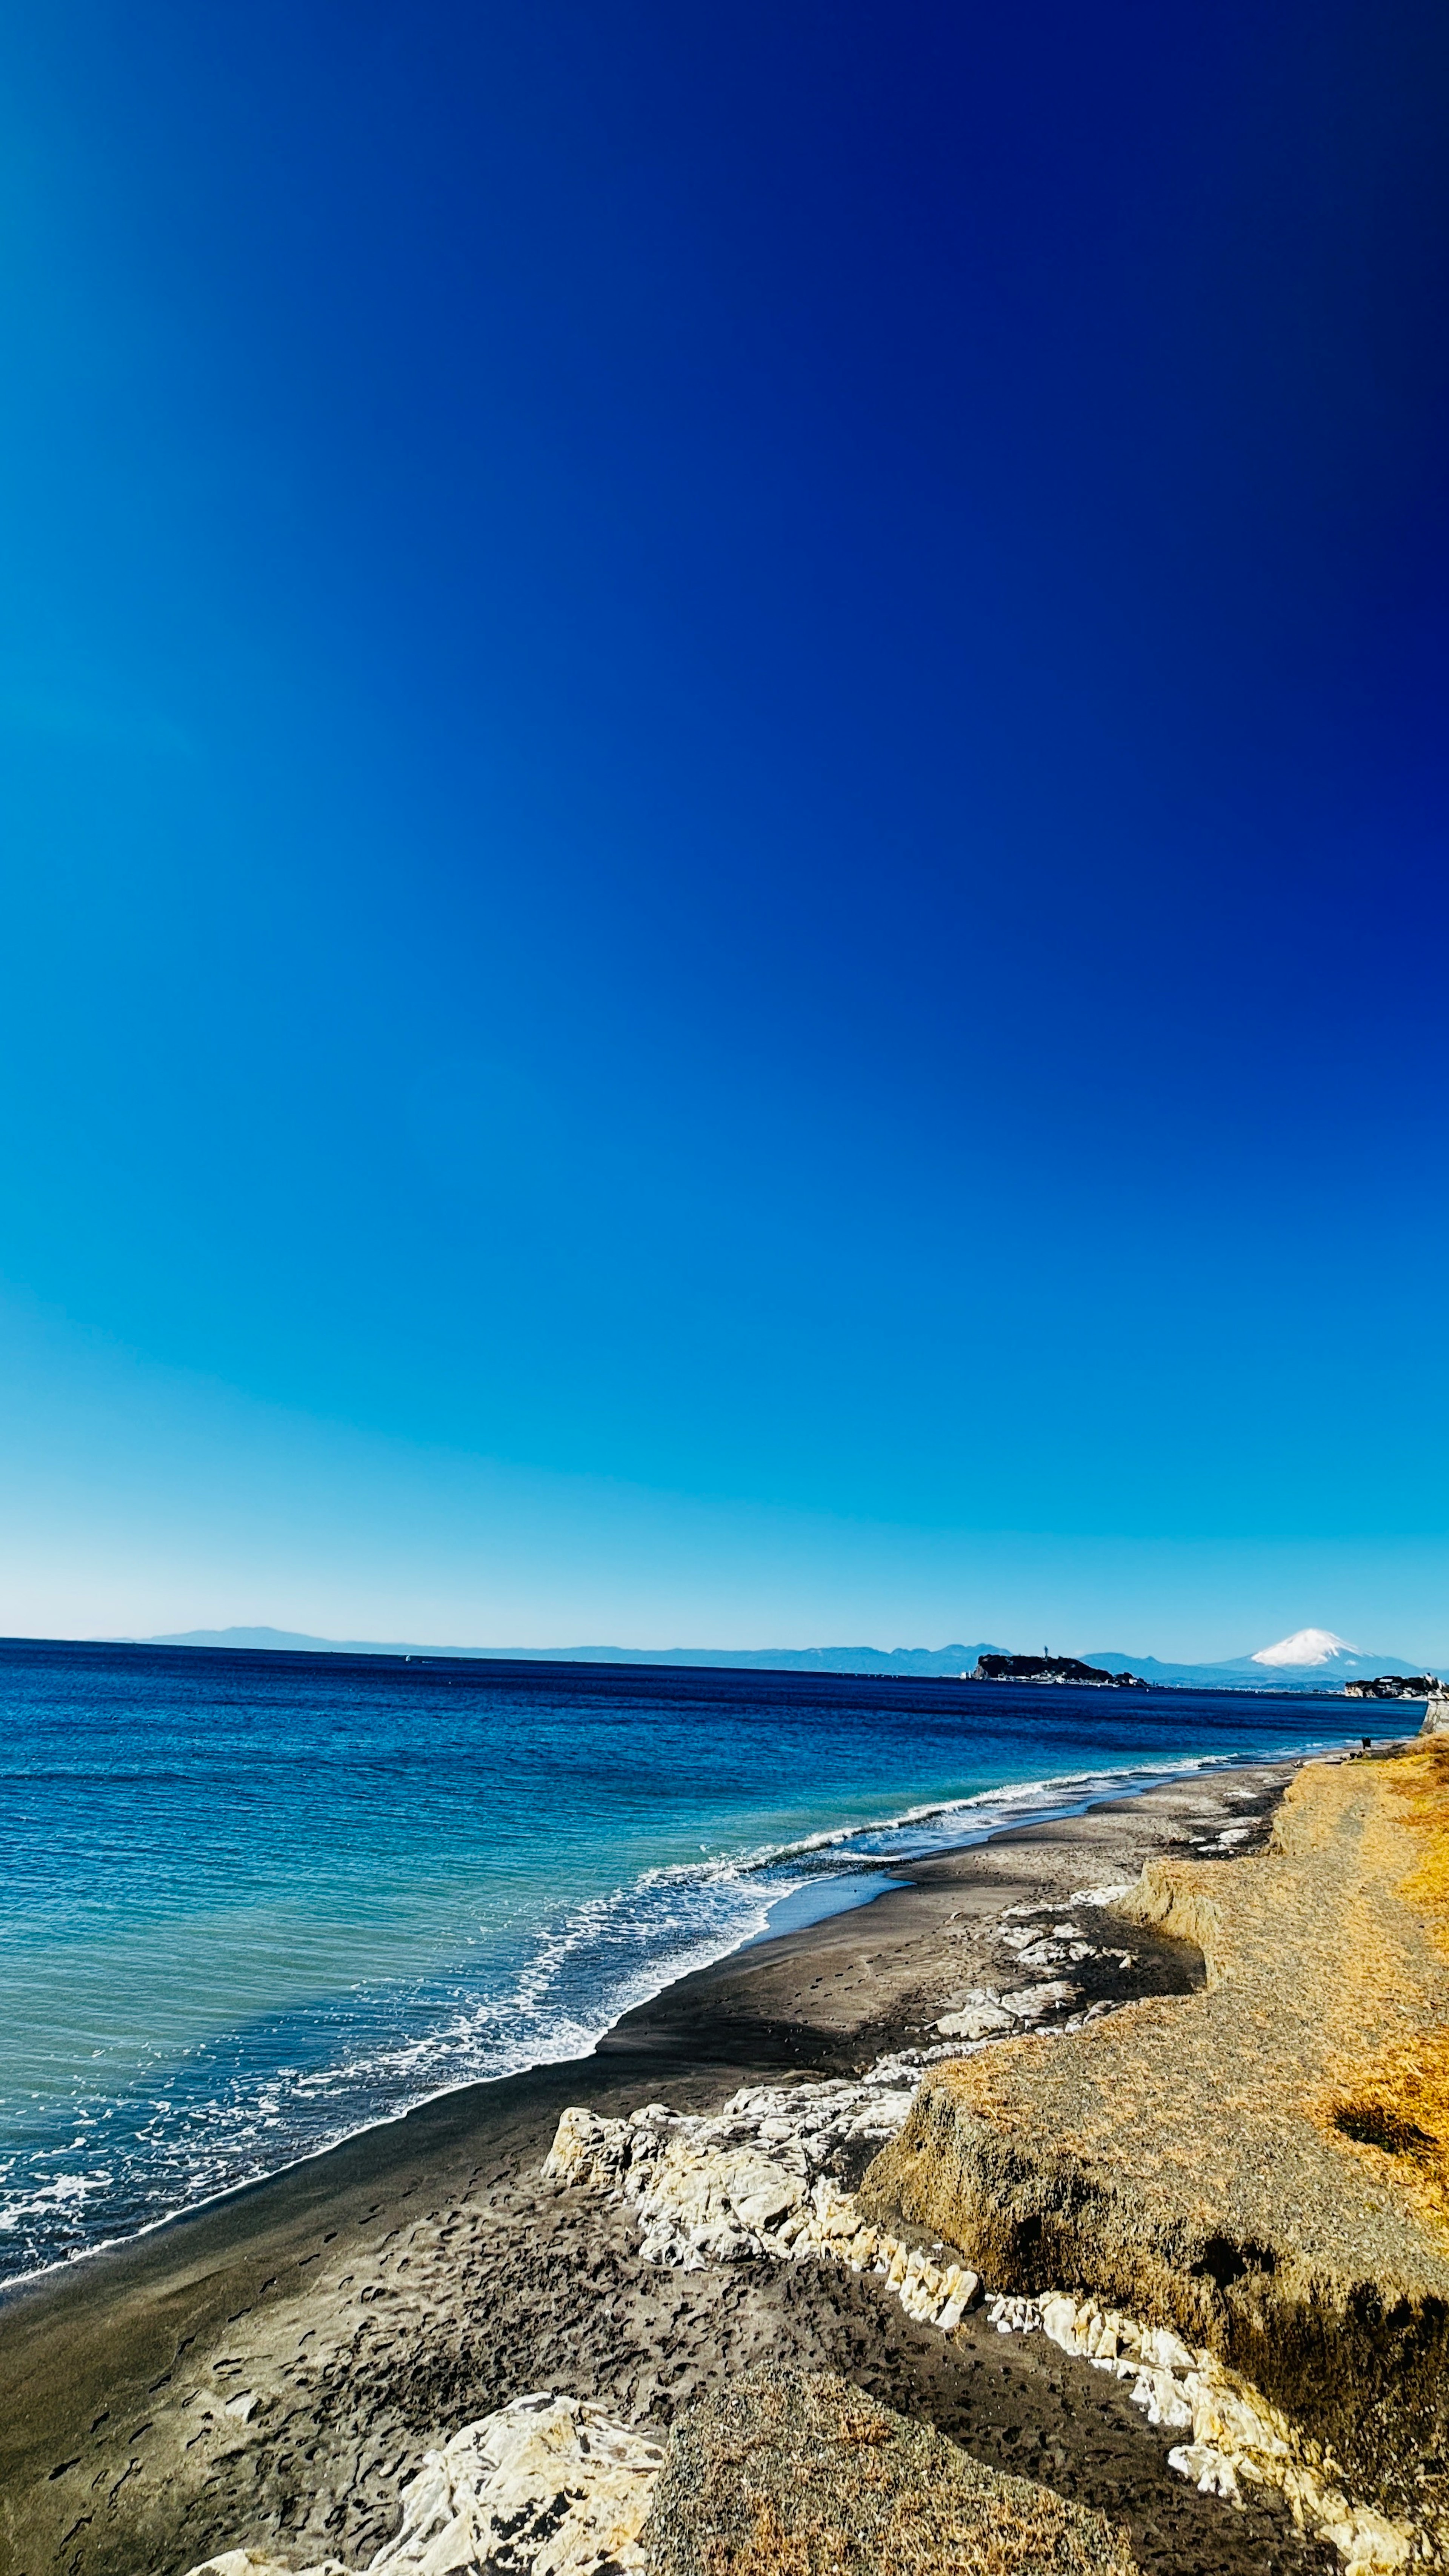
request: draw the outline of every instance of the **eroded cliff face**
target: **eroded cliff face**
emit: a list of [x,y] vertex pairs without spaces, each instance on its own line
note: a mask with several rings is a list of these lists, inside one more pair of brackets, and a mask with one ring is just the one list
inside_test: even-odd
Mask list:
[[871,2165],[860,2200],[876,2220],[896,2214],[943,2237],[994,2287],[1093,2295],[1201,2346],[1283,2408],[1361,2491],[1437,2524],[1449,2511],[1442,2461],[1449,2438],[1449,2088],[1443,2081],[1449,2026],[1449,1748],[1431,1745],[1402,1758],[1309,1766],[1290,1790],[1272,1849],[1235,1864],[1152,1862],[1120,1913],[1200,1948],[1207,1968],[1202,1994],[1144,2001],[1068,2038],[1019,2040],[928,2072],[902,2132]]

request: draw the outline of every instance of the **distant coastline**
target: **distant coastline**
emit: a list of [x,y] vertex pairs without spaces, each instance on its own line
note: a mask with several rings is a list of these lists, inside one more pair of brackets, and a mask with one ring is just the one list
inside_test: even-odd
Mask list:
[[[532,1647],[470,1646],[328,1638],[264,1626],[236,1627],[95,1642],[240,1652],[382,1656],[475,1661],[605,1664],[760,1671],[811,1672],[967,1680],[985,1657],[1024,1660],[994,1641],[886,1649],[865,1646],[753,1649],[678,1646],[665,1649],[596,1645]],[[1123,1676],[1155,1688],[1343,1696],[1349,1682],[1426,1672],[1425,1660],[1392,1653],[1364,1653],[1333,1639],[1328,1649],[1295,1664],[1284,1651],[1292,1639],[1280,1646],[1218,1663],[1180,1664],[1112,1649],[1092,1650],[1082,1658],[1043,1658],[1042,1665],[1074,1663],[1119,1682]],[[1328,1632],[1306,1631],[1315,1640]]]

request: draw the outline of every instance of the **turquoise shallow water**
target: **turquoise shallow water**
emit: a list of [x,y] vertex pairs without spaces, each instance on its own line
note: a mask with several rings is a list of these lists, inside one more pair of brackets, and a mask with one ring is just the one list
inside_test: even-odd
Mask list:
[[1174,1770],[1355,1738],[1367,1720],[1353,1703],[1223,1694],[1093,1692],[813,1675],[226,1653],[0,1644],[0,1850],[0,2282],[76,2257],[457,2084],[586,2051],[623,2009],[759,1932],[782,1901],[795,1916],[864,1892],[895,1859],[1146,1784]]

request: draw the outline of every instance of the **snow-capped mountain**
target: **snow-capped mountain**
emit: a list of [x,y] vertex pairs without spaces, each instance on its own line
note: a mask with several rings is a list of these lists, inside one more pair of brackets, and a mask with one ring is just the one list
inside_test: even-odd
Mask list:
[[1307,1627],[1253,1653],[1249,1660],[1260,1666],[1298,1670],[1342,1669],[1345,1678],[1356,1678],[1359,1664],[1364,1660],[1361,1650],[1329,1630],[1317,1627]]
[[1214,1664],[1191,1665],[1163,1662],[1149,1656],[1126,1656],[1112,1650],[1092,1650],[1087,1659],[1115,1670],[1129,1668],[1151,1683],[1181,1687],[1340,1692],[1348,1682],[1391,1673],[1414,1675],[1424,1672],[1423,1661],[1398,1654],[1365,1652],[1328,1629],[1309,1626],[1244,1656]]
[[1313,1626],[1300,1629],[1224,1669],[1229,1675],[1256,1679],[1258,1686],[1342,1690],[1347,1683],[1394,1672],[1412,1675],[1424,1673],[1423,1661],[1365,1651],[1328,1629]]

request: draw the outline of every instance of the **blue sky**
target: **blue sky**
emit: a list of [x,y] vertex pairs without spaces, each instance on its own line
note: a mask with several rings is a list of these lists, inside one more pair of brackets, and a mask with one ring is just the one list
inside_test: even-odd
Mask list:
[[1449,24],[1430,6],[748,6],[128,4],[58,0],[0,35],[6,394],[0,425],[0,690],[7,937],[0,1036],[4,1627],[66,1634],[243,1621],[476,1642],[1012,1638],[1227,1654],[1303,1623],[1449,1657],[1443,1045]]

